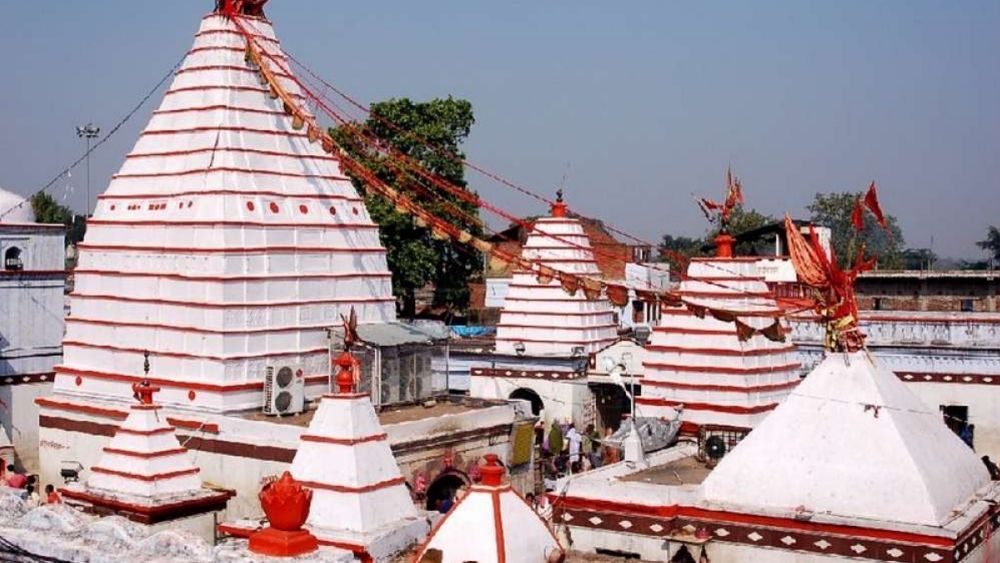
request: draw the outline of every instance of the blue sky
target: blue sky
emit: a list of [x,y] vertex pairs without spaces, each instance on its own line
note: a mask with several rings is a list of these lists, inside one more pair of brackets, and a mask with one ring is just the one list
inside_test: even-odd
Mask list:
[[[540,191],[554,192],[569,164],[567,195],[571,205],[653,240],[665,233],[697,235],[706,227],[689,194],[720,195],[729,163],[743,180],[749,205],[769,213],[799,214],[817,191],[862,191],[873,178],[879,183],[884,207],[899,218],[909,246],[934,248],[941,255],[973,257],[989,223],[1000,226],[1000,189],[996,164],[1000,150],[1000,1],[829,1],[679,2],[660,0],[622,2],[509,0],[505,2],[272,0],[267,9],[287,50],[338,86],[365,102],[403,95],[416,99],[453,95],[473,101],[478,121],[466,148],[470,159]],[[27,195],[81,153],[73,126],[92,120],[108,129],[187,51],[201,16],[212,7],[212,0],[141,1],[109,0],[34,2],[0,2],[0,49],[7,54],[0,94],[0,186]],[[101,193],[159,100],[155,100],[93,158],[93,193]],[[502,187],[470,177],[484,197],[524,216],[544,211],[535,203]],[[66,201],[82,207],[85,182],[82,167],[53,191],[59,198],[68,183],[75,189]]]

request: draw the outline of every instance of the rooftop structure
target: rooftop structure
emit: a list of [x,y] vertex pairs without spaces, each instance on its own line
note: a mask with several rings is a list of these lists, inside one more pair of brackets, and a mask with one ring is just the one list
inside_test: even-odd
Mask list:
[[0,435],[0,440],[10,439],[17,451],[18,464],[27,472],[38,471],[38,410],[33,401],[36,397],[51,393],[54,366],[62,359],[61,341],[65,330],[64,315],[65,265],[64,226],[60,224],[37,224],[30,202],[0,189]]
[[563,551],[552,531],[527,502],[503,481],[504,470],[495,455],[487,455],[482,469],[482,482],[469,488],[468,492],[438,523],[416,556],[415,561],[437,561],[443,563],[460,563],[473,560],[481,563],[524,562],[544,562],[561,560]]
[[705,501],[740,511],[782,511],[794,506],[815,514],[930,526],[946,526],[991,479],[979,457],[943,424],[939,413],[926,407],[893,373],[876,364],[866,352],[829,355],[780,406],[724,458],[704,483]]
[[557,273],[564,272],[596,278],[601,277],[590,243],[578,219],[568,217],[561,199],[552,206],[551,216],[536,220],[524,246],[522,258],[535,261],[541,266],[555,271],[554,275],[545,276],[536,272],[520,271],[515,272],[502,309],[496,337],[496,354],[512,356],[553,356],[557,357],[586,356],[613,342],[617,336],[617,324],[609,301],[601,297],[594,298],[586,295],[583,287],[567,291]]
[[389,445],[388,436],[380,425],[369,395],[356,392],[353,370],[356,360],[346,351],[336,360],[340,371],[337,378],[338,392],[323,396],[318,409],[306,433],[301,436],[299,448],[291,465],[290,474],[305,487],[314,489],[307,525],[309,530],[323,544],[349,549],[358,554],[381,560],[404,550],[416,543],[427,532],[428,522],[418,514]]
[[224,510],[232,492],[204,489],[198,469],[176,437],[174,428],[160,412],[162,407],[152,402],[152,395],[159,389],[147,384],[134,386],[139,403],[131,406],[129,414],[103,452],[101,460],[90,469],[90,475],[85,484],[72,484],[61,490],[66,498],[80,502],[86,509],[99,513],[117,513],[142,524],[154,524]]
[[[636,400],[641,415],[672,418],[676,406],[684,405],[682,417],[689,430],[692,426],[713,425],[752,428],[780,403],[799,382],[799,366],[793,344],[784,342],[780,311],[762,278],[757,275],[754,260],[721,257],[692,260],[679,289],[684,305],[663,307],[660,324],[655,327],[643,363],[643,393]],[[752,328],[750,337],[740,337],[740,326]],[[720,319],[720,311],[729,317]]]
[[[97,204],[84,242],[79,245],[79,263],[64,345],[65,359],[57,369],[56,392],[65,395],[129,398],[131,384],[141,376],[142,350],[149,348],[157,363],[163,404],[219,413],[260,407],[267,364],[300,365],[311,397],[326,390],[328,378],[326,329],[353,307],[362,323],[393,321],[396,315],[390,276],[376,226],[335,158],[323,149],[261,84],[258,72],[245,60],[246,40],[233,20],[218,12],[205,16],[187,57],[136,145]],[[294,97],[303,98],[269,20],[247,15],[241,21],[280,70],[280,85]]]

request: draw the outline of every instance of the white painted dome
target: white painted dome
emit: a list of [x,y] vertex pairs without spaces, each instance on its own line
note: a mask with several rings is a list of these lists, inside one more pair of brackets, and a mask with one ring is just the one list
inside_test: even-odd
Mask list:
[[35,219],[31,205],[22,197],[18,195],[0,188],[0,223],[34,223]]

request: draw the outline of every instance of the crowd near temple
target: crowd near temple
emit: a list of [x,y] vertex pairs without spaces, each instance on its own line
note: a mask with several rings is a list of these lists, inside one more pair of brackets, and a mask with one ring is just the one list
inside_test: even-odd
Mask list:
[[[636,560],[678,563],[819,563],[836,560],[923,563],[991,563],[1000,558],[1000,275],[988,263],[939,268],[898,246],[902,237],[875,181],[850,193],[839,221],[752,212],[753,189],[720,165],[718,198],[665,194],[657,205],[686,205],[707,219],[705,239],[649,243],[608,220],[575,211],[572,185],[534,190],[530,218],[507,211],[464,182],[463,169],[528,195],[529,190],[467,161],[457,142],[435,137],[437,127],[406,129],[428,115],[466,115],[461,102],[447,100],[449,111],[405,114],[412,101],[357,104],[284,51],[263,0],[220,0],[191,15],[193,44],[152,103],[159,102],[119,168],[82,217],[51,216],[60,205],[44,192],[25,197],[0,191],[0,561],[306,562],[535,563]],[[1000,236],[994,227],[982,247],[1000,259]]]

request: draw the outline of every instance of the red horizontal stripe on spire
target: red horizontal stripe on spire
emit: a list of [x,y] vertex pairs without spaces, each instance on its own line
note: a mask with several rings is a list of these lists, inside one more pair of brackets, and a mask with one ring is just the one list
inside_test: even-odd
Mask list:
[[180,455],[185,454],[188,450],[182,447],[166,450],[150,452],[138,452],[108,447],[102,448],[105,453],[143,459],[151,459],[161,457],[166,457],[174,455]]
[[376,442],[386,440],[388,437],[385,432],[380,434],[357,438],[336,438],[306,434],[301,435],[300,438],[303,441],[328,444],[349,446],[364,443]]
[[405,483],[405,478],[401,476],[396,478],[360,487],[330,484],[312,481],[298,481],[303,487],[342,493],[364,493],[403,484]]
[[90,471],[94,472],[123,477],[123,478],[150,482],[169,479],[179,477],[200,473],[200,469],[196,467],[184,470],[148,475],[143,475],[127,472],[109,469],[98,466],[93,466]]

